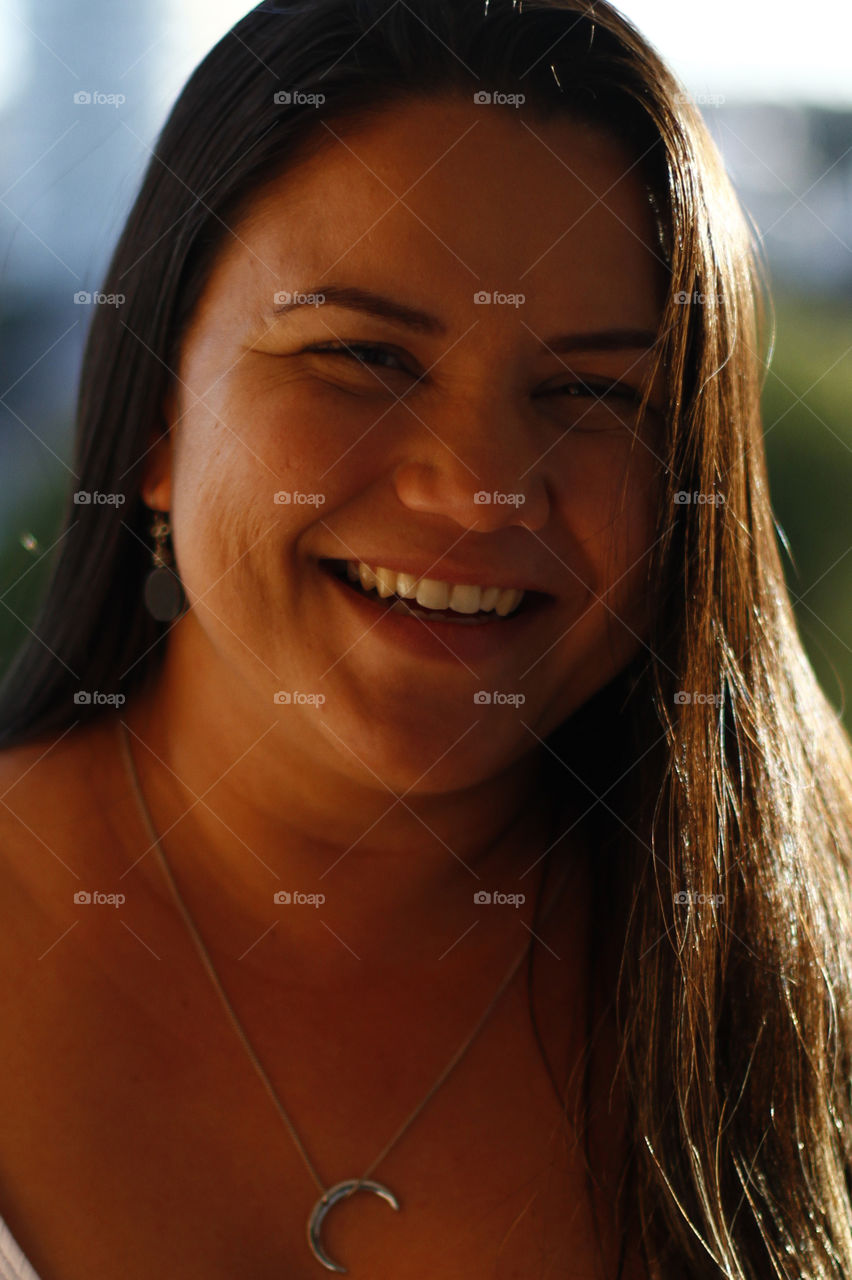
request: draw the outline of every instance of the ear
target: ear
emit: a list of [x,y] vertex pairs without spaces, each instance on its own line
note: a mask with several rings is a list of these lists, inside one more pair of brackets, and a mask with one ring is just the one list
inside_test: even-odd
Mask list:
[[177,397],[175,387],[172,383],[163,401],[163,414],[165,421],[165,431],[151,433],[149,451],[145,457],[143,482],[140,487],[140,493],[147,506],[156,511],[169,511],[171,507],[172,428],[177,419]]

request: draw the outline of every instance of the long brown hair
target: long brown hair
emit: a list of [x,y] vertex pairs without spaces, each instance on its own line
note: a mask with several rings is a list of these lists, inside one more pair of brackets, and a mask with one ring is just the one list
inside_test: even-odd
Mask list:
[[[590,797],[598,910],[594,945],[617,960],[614,998],[632,1136],[632,1177],[646,1260],[653,1277],[852,1277],[852,893],[852,749],[834,711],[818,686],[796,630],[775,537],[762,438],[760,395],[767,344],[765,287],[754,240],[701,117],[655,52],[625,19],[601,0],[550,0],[533,4],[475,0],[304,0],[252,10],[204,59],[174,104],[113,257],[103,292],[126,295],[125,307],[96,310],[81,375],[75,465],[79,488],[126,495],[125,506],[67,504],[65,531],[41,612],[1,689],[0,742],[4,747],[64,728],[100,710],[74,704],[76,688],[128,693],[157,670],[169,632],[142,607],[142,581],[149,563],[145,507],[139,495],[140,463],[156,426],[184,329],[227,231],[266,181],[287,171],[304,149],[327,139],[322,122],[356,119],[410,95],[519,88],[537,112],[579,115],[603,123],[630,145],[655,207],[669,286],[657,353],[669,383],[669,404],[658,534],[647,563],[651,630],[637,658],[547,740],[555,776]],[[275,88],[325,94],[322,108],[273,101]]]

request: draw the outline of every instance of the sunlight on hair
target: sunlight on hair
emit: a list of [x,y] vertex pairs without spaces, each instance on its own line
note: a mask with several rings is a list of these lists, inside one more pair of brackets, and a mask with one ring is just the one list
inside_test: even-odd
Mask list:
[[[739,0],[714,0],[714,22],[708,22],[704,5],[685,5],[682,0],[622,0],[615,7],[643,31],[692,92],[720,92],[736,98],[798,99],[836,104],[852,103],[852,78],[849,74],[848,50],[852,44],[852,7],[843,0],[833,0],[822,8],[822,21],[810,25],[783,19],[784,6],[762,2],[743,6]],[[252,7],[243,0],[169,0],[170,18],[179,27],[181,43],[201,55]],[[823,38],[827,26],[833,32],[830,42]],[[737,40],[731,40],[731,30],[739,32]]]

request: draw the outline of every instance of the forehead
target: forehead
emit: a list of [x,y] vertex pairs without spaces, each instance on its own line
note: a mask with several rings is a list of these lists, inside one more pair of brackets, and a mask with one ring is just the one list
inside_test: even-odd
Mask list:
[[646,191],[636,158],[606,130],[565,116],[545,120],[521,109],[475,103],[457,97],[405,102],[361,123],[320,127],[321,146],[265,188],[255,199],[218,263],[233,284],[237,276],[249,290],[285,287],[296,271],[301,284],[331,273],[363,282],[362,273],[403,295],[451,308],[484,289],[515,293],[583,313],[587,328],[609,321],[626,307],[637,321],[654,324],[663,299],[664,270]]

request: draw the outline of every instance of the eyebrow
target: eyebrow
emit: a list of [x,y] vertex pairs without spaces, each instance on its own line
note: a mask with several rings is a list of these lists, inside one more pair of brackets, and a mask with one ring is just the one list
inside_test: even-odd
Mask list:
[[[339,284],[326,284],[305,288],[297,293],[300,299],[321,295],[324,299],[323,307],[331,306],[355,311],[398,324],[412,331],[432,336],[448,336],[447,326],[437,317],[388,297],[359,287]],[[556,335],[541,345],[556,354],[584,351],[644,350],[652,348],[658,339],[655,331],[632,328],[615,328],[605,330]],[[273,315],[280,316],[315,305],[306,301],[297,300],[286,303],[278,303],[273,306]]]

